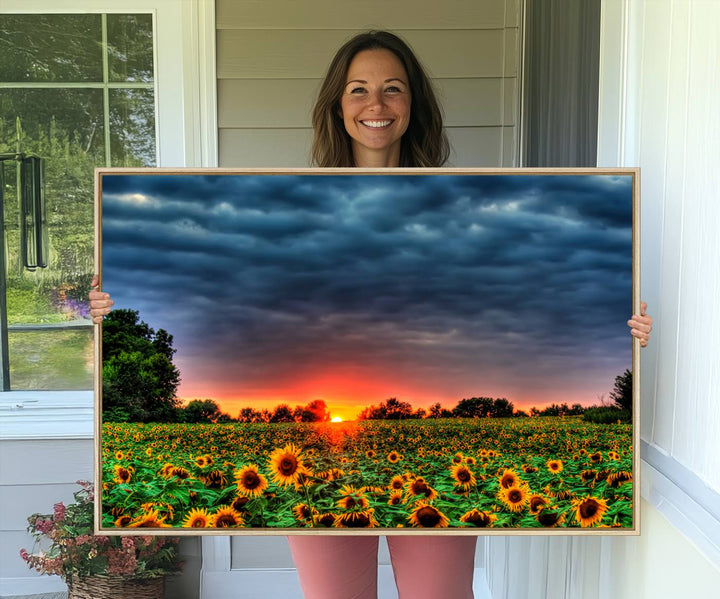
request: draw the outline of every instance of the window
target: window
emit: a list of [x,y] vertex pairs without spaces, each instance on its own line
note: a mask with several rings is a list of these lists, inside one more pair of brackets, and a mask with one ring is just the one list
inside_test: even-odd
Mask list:
[[[3,15],[0,25],[0,149],[2,176],[5,265],[7,327],[0,353],[4,363],[3,390],[40,389],[92,389],[93,333],[86,300],[94,268],[94,234],[93,169],[97,166],[154,166],[156,162],[156,137],[153,14],[23,14]],[[26,223],[20,211],[25,189],[19,182],[20,157],[37,156],[43,159],[44,204],[34,216],[48,242],[46,267],[28,266],[22,251]]]

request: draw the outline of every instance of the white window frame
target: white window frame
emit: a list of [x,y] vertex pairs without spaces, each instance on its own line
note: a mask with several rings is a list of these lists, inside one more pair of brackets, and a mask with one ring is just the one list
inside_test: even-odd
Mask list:
[[[217,167],[217,127],[215,49],[215,3],[211,0],[87,0],[83,3],[76,0],[25,0],[21,3],[11,0],[0,0],[0,14],[149,13],[153,15],[157,154],[157,165],[163,167]],[[94,422],[93,411],[93,392],[89,390],[70,392],[31,390],[0,392],[0,439],[27,439],[92,438]]]

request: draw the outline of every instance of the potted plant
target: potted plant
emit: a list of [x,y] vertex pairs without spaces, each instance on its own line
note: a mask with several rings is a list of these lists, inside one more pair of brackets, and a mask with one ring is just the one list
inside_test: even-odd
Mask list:
[[77,481],[82,488],[74,493],[75,502],[66,506],[62,503],[55,504],[53,514],[33,514],[28,519],[28,532],[36,539],[32,554],[21,548],[20,555],[30,566],[42,574],[60,575],[68,586],[68,599],[163,599],[165,576],[181,571],[181,564],[178,560],[176,538],[144,536],[115,536],[93,535],[94,510],[93,505],[93,484],[85,481]]

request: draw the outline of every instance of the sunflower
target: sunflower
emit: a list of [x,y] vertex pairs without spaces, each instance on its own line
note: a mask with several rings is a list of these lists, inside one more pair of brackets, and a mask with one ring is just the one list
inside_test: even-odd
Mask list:
[[609,451],[608,454],[608,459],[614,461],[616,461],[620,459],[620,455],[617,452],[613,451]]
[[245,522],[241,515],[234,509],[228,506],[220,506],[215,513],[211,515],[209,527],[220,528],[239,527],[244,526]]
[[392,463],[394,464],[403,459],[403,456],[398,453],[397,451],[393,450],[387,456],[387,460]]
[[194,459],[195,463],[198,467],[203,468],[207,466],[208,465],[207,460],[205,456],[199,456],[195,458]]
[[168,517],[172,521],[174,514],[174,509],[169,503],[155,502],[148,502],[140,505],[140,508],[147,512],[155,510],[159,513]]
[[563,469],[563,464],[561,460],[557,459],[555,460],[550,460],[545,464],[548,470],[553,473],[560,473]]
[[344,510],[357,510],[355,509],[363,510],[369,507],[369,502],[362,491],[355,488],[349,485],[345,485],[340,491],[340,493],[343,497],[336,504]]
[[594,463],[598,463],[598,462],[602,461],[602,454],[599,452],[595,452],[589,456],[591,461]]
[[374,508],[369,508],[365,510],[357,512],[347,512],[337,515],[333,523],[333,527],[340,528],[373,528],[378,526],[378,522],[374,518]]
[[326,527],[332,527],[334,523],[337,516],[336,514],[328,512],[324,513],[317,513],[313,515],[313,520],[314,524],[319,526]]
[[464,492],[475,486],[477,482],[473,472],[464,464],[460,463],[451,467],[451,473],[456,482],[453,486],[461,488]]
[[492,527],[494,522],[497,520],[497,516],[488,512],[475,509],[472,509],[461,516],[459,520],[462,522],[478,527]]
[[465,459],[465,463],[469,465],[474,465],[476,464],[476,460],[475,458],[471,456],[467,456]]
[[132,519],[129,515],[121,515],[120,517],[115,520],[114,525],[116,527],[126,527],[131,523]]
[[561,513],[553,510],[543,509],[536,516],[537,521],[544,527],[555,527],[561,525],[564,521],[564,515]]
[[427,501],[431,501],[438,498],[438,493],[431,487],[427,483],[424,478],[418,477],[407,484],[407,493],[409,498],[410,496],[417,497],[423,497]]
[[171,526],[165,523],[165,516],[160,516],[157,510],[150,510],[132,521],[128,526],[130,528],[166,528]]
[[174,476],[180,479],[185,479],[189,478],[190,474],[185,468],[179,467],[173,467],[170,471],[170,476]]
[[307,470],[303,464],[302,459],[301,450],[292,443],[288,443],[285,447],[275,449],[270,456],[269,467],[273,473],[273,481],[279,485],[286,486],[299,482],[299,478],[301,474],[307,473]]
[[254,464],[250,464],[235,471],[234,475],[238,493],[241,495],[251,497],[259,497],[268,486],[268,483],[265,477],[259,473],[259,467]]
[[400,475],[395,475],[391,480],[388,486],[389,489],[396,491],[401,490],[404,488],[406,480]]
[[447,527],[449,523],[449,519],[438,509],[424,501],[417,503],[411,514],[407,518],[409,523],[414,527],[433,528],[440,528]]
[[498,499],[510,510],[514,512],[519,512],[523,510],[528,502],[527,489],[522,486],[515,486],[505,489],[501,489],[498,494]]
[[609,487],[618,487],[623,484],[627,482],[631,482],[633,479],[632,473],[625,471],[619,471],[608,475],[607,480]]
[[501,476],[499,483],[501,488],[506,489],[519,486],[522,483],[518,475],[514,470],[508,469],[504,469]]
[[390,495],[390,497],[387,503],[389,505],[400,505],[403,501],[403,497],[402,492],[396,491],[392,491]]
[[605,513],[609,509],[605,499],[589,496],[583,499],[577,499],[573,500],[572,504],[575,511],[575,518],[581,525],[581,527],[590,527],[600,523]]
[[375,457],[377,454],[378,453],[374,450],[370,449],[365,452],[366,457],[371,459]]
[[121,451],[117,451],[115,454],[115,459],[118,461],[122,460],[125,457],[123,452]]
[[295,505],[292,509],[293,514],[298,521],[303,524],[308,524],[314,520],[314,516],[318,513],[316,509],[311,507],[304,503],[300,503]]
[[119,484],[126,484],[131,480],[132,476],[135,471],[133,467],[126,468],[119,465],[115,465],[114,468],[115,473],[114,480]]
[[192,508],[182,523],[182,528],[205,528],[210,526],[211,517],[205,508]]
[[546,498],[539,494],[534,494],[529,497],[528,502],[529,511],[533,514],[537,514],[543,509],[548,506],[549,502]]
[[463,454],[461,452],[457,452],[453,457],[452,460],[453,464],[459,464],[463,462],[464,458]]
[[538,468],[531,465],[524,465],[522,468],[524,472],[524,473],[529,474],[537,472]]

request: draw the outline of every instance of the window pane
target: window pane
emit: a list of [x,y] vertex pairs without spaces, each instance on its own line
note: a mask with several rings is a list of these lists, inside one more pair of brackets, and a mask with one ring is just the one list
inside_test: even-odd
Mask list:
[[0,15],[0,49],[2,57],[0,64],[0,82],[73,82],[102,81],[102,57],[101,16],[96,14],[16,15]]
[[56,157],[61,160],[67,150],[82,152],[95,164],[102,165],[104,161],[104,126],[102,89],[68,89],[56,88],[51,89],[3,89],[0,95],[0,152],[15,151],[17,147],[17,132],[16,121],[19,117],[22,131],[20,150],[37,154],[45,158]]
[[154,166],[156,161],[154,98],[153,90],[140,89],[122,90],[110,90],[110,131],[112,166],[125,167]]
[[9,332],[9,341],[11,360],[10,378],[13,390],[76,390],[92,388],[93,366],[93,330],[90,328],[78,330],[59,330],[35,331]]
[[107,16],[109,80],[115,82],[152,82],[154,77],[153,72],[153,46],[152,15],[148,14],[136,15],[116,15],[112,14]]

